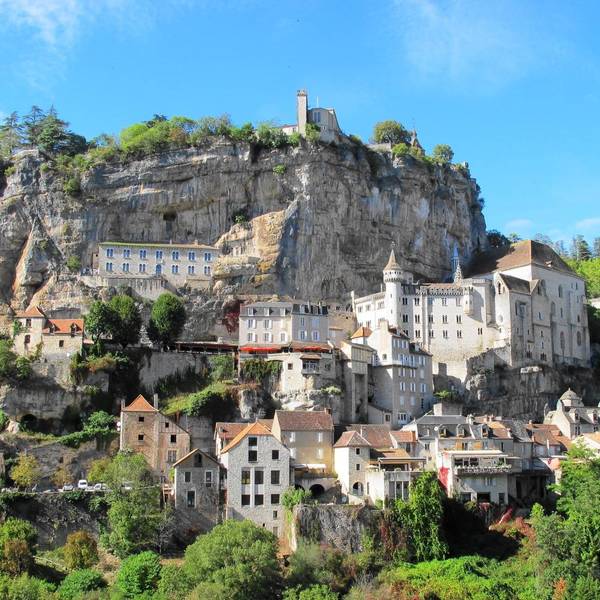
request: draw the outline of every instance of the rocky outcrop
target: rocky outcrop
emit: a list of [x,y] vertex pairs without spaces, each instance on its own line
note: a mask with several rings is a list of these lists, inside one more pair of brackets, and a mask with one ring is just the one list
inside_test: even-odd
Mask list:
[[301,540],[326,544],[348,553],[355,553],[363,550],[362,545],[365,534],[372,535],[378,525],[382,511],[362,505],[351,506],[337,505],[302,505],[295,506],[291,522],[290,541],[291,549],[295,550]]
[[[34,151],[23,152],[15,158],[15,167],[0,198],[0,292],[5,310],[21,308],[33,301],[58,311],[84,308],[98,290],[86,288],[78,274],[70,273],[65,266],[68,256],[80,256],[83,268],[91,265],[98,240],[199,241],[223,246],[225,252],[242,241],[247,250],[240,259],[228,254],[217,267],[215,291],[222,297],[244,294],[278,294],[322,300],[343,300],[351,289],[363,292],[377,288],[391,241],[396,241],[401,266],[429,279],[441,279],[448,275],[452,250],[456,244],[466,259],[485,242],[485,226],[475,181],[455,167],[430,167],[409,157],[397,160],[355,144],[301,146],[275,150],[262,150],[220,139],[204,147],[169,152],[126,163],[94,167],[82,175],[81,194],[76,199],[63,192],[64,178]],[[201,336],[200,328],[188,333]]]

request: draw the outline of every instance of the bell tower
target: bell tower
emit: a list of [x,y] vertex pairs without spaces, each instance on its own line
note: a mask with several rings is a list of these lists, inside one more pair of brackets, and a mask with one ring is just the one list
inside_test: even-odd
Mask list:
[[395,244],[393,241],[389,259],[383,270],[383,278],[385,286],[385,297],[386,317],[392,327],[400,328],[400,321],[402,290],[403,271],[397,261],[395,253]]

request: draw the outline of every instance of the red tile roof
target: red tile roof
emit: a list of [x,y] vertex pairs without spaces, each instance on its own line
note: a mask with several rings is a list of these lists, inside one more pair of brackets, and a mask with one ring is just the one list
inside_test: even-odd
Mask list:
[[243,439],[249,435],[256,436],[269,436],[273,434],[268,429],[258,421],[257,422],[247,425],[247,427],[235,436],[236,437],[223,448],[222,453],[226,453],[238,445]]
[[334,445],[334,448],[353,447],[371,447],[371,444],[362,436],[356,431],[344,431],[340,437]]
[[392,448],[392,441],[390,435],[390,430],[388,426],[373,424],[370,425],[355,424],[349,425],[345,428],[349,431],[357,431],[375,448]]
[[40,307],[36,306],[32,306],[23,312],[18,312],[16,315],[17,318],[45,318],[46,316]]
[[372,330],[368,327],[364,326],[361,326],[351,337],[351,339],[362,338],[364,337],[367,338],[372,334]]
[[275,419],[279,424],[281,431],[310,431],[333,430],[333,420],[331,414],[325,411],[291,411],[277,410],[275,414]]
[[71,327],[74,326],[74,333],[83,333],[84,325],[84,319],[48,319],[48,326],[43,329],[43,333],[66,334],[72,334]]
[[398,431],[391,431],[390,434],[397,442],[402,443],[416,443],[416,432],[412,431],[404,431],[400,430]]
[[236,436],[248,426],[248,423],[237,423],[217,422],[215,425],[215,433],[219,435],[222,439],[227,440],[233,439]]
[[129,405],[122,409],[122,412],[157,412],[159,411],[147,401],[144,396],[140,394]]

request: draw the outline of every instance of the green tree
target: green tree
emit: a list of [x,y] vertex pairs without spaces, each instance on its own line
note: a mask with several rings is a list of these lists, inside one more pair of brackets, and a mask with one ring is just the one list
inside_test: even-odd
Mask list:
[[595,237],[593,241],[593,252],[594,258],[600,258],[600,237]]
[[257,600],[267,600],[277,596],[280,585],[280,575],[277,554],[278,545],[276,537],[271,533],[249,521],[239,521],[229,520],[224,523],[216,526],[212,531],[199,537],[185,552],[184,569],[193,585],[208,583],[220,585],[227,590],[229,600],[243,600],[250,598]]
[[95,432],[99,430],[106,430],[110,431],[114,429],[115,425],[115,417],[104,411],[94,411],[87,419],[84,424],[83,429],[85,431],[90,431]]
[[488,230],[487,233],[487,238],[489,243],[492,248],[498,248],[508,246],[510,245],[510,241],[507,237],[497,230]]
[[522,240],[522,238],[516,233],[512,232],[508,234],[507,238],[511,244],[514,243],[516,243]]
[[152,307],[148,331],[149,336],[153,341],[158,342],[164,347],[175,340],[181,332],[185,323],[186,317],[184,306],[180,299],[174,295],[169,293],[163,293],[157,298]]
[[375,124],[373,131],[372,139],[376,143],[389,143],[395,146],[402,143],[408,145],[410,142],[410,134],[399,121],[391,120],[386,120]]
[[409,501],[397,500],[394,509],[399,523],[408,534],[410,550],[417,561],[440,559],[444,558],[448,550],[442,534],[441,524],[443,516],[443,494],[435,472],[425,472],[410,484]]
[[24,454],[20,454],[15,464],[10,471],[10,476],[17,486],[23,488],[30,488],[39,482],[41,475],[41,471],[37,459],[33,456]]
[[2,125],[0,127],[0,158],[10,158],[15,151],[23,144],[23,127],[16,112],[14,112],[4,118]]
[[15,361],[15,368],[14,372],[15,376],[18,380],[23,381],[29,379],[33,373],[33,369],[31,364],[31,360],[27,357],[22,356],[18,356]]
[[580,261],[586,261],[592,258],[592,252],[588,243],[582,235],[577,235],[572,239],[571,252],[571,256],[573,260]]
[[130,296],[124,295],[117,295],[112,298],[109,303],[109,307],[115,312],[118,320],[118,326],[112,333],[112,338],[114,342],[118,343],[124,348],[128,345],[134,345],[139,342],[142,320],[140,312],[135,302]]
[[79,272],[81,268],[81,261],[78,255],[71,255],[67,258],[66,265],[70,272],[76,273]]
[[82,599],[87,598],[89,593],[102,588],[107,585],[101,574],[94,570],[85,568],[83,569],[75,570],[69,574],[62,582],[58,589],[58,597],[64,600],[73,600]]
[[91,304],[88,314],[85,317],[85,330],[91,337],[96,347],[98,348],[102,338],[111,336],[118,329],[119,323],[119,319],[115,310],[105,302],[101,301],[96,301]]
[[160,559],[158,555],[153,552],[145,551],[127,558],[122,562],[116,580],[116,587],[124,594],[125,598],[136,598],[145,593],[154,591],[157,587],[159,582],[161,572]]
[[15,575],[15,571],[20,572],[25,569],[31,564],[37,541],[37,530],[27,521],[12,517],[8,517],[4,523],[0,526],[0,547],[2,568]]
[[437,162],[441,164],[449,164],[453,161],[454,153],[450,146],[446,144],[438,144],[433,148],[432,155],[433,159]]
[[87,532],[82,530],[68,534],[64,548],[64,557],[65,563],[70,570],[86,569],[95,565],[98,561],[98,553],[96,540]]
[[291,511],[296,505],[309,502],[312,497],[312,493],[308,490],[303,490],[302,488],[298,488],[290,487],[282,493],[281,503],[287,510]]
[[567,260],[569,265],[579,276],[584,278],[586,285],[586,293],[589,298],[592,298],[600,296],[600,258],[596,258],[582,261]]
[[161,517],[160,502],[160,488],[154,484],[152,475],[142,455],[129,452],[120,452],[111,462],[106,471],[106,483],[110,491],[107,495],[108,507],[108,532],[102,539],[103,543],[121,558],[151,547],[155,544],[157,532]]
[[24,141],[31,147],[37,146],[43,122],[46,117],[46,113],[40,108],[34,105],[28,114],[24,116],[22,126],[23,124],[23,129]]

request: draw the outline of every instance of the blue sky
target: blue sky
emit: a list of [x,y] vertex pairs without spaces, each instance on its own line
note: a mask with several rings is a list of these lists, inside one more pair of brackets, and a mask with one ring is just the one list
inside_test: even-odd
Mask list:
[[368,139],[374,122],[391,117],[418,129],[420,140],[429,151],[436,143],[450,143],[457,161],[468,161],[482,189],[488,226],[527,237],[539,232],[568,241],[575,232],[590,238],[600,235],[600,83],[600,2],[548,1],[318,0],[0,0],[0,113],[26,112],[32,104],[54,105],[75,131],[91,137],[103,132],[115,133],[125,126],[156,114],[198,116],[229,113],[235,122],[272,120],[284,123],[293,121],[296,88],[307,87],[311,103],[335,107],[343,130]]

